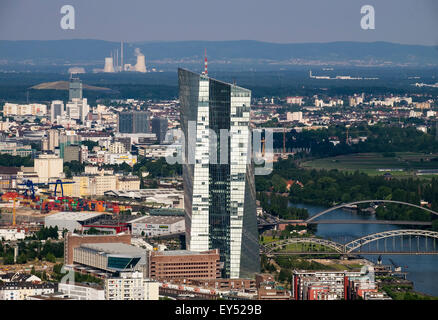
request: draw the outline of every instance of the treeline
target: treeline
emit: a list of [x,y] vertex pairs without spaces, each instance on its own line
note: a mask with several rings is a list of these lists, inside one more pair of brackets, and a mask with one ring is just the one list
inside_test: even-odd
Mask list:
[[132,169],[135,174],[141,177],[141,172],[149,172],[148,178],[169,177],[178,176],[182,175],[182,164],[168,164],[165,158],[153,159],[148,159],[144,157],[139,157],[138,162],[134,165]]
[[[95,277],[91,275],[78,273],[79,272],[74,272],[74,281],[78,283],[93,283],[102,284],[103,280],[99,278]],[[53,268],[52,279],[52,280],[56,282],[60,282],[64,276],[66,276],[68,271],[64,271],[62,268],[64,264],[55,264]]]
[[[64,242],[51,242],[50,240],[43,244],[39,241],[28,241],[30,242],[20,241],[18,243],[18,249],[17,264],[23,264],[29,261],[33,261],[36,259],[40,260],[45,260],[51,262],[55,262],[57,258],[62,258],[64,255]],[[8,265],[14,264],[14,247],[10,246],[7,243],[4,247],[0,242],[0,256],[3,257],[3,264]]]
[[19,167],[21,166],[30,167],[34,165],[34,161],[32,160],[30,156],[24,157],[18,156],[14,156],[7,154],[0,154],[0,166],[13,167]]
[[50,238],[55,240],[58,239],[58,231],[59,231],[57,226],[53,227],[51,226],[49,227],[43,227],[39,230],[33,235],[27,238],[27,239],[36,240],[46,240]]
[[[438,179],[434,177],[431,181],[416,179],[397,179],[387,180],[382,176],[371,176],[357,171],[353,173],[334,170],[306,170],[298,168],[292,158],[275,163],[273,172],[266,176],[256,176],[256,187],[258,192],[258,199],[266,203],[265,199],[261,196],[261,192],[287,192],[289,200],[293,203],[303,203],[319,205],[330,207],[336,204],[347,203],[355,201],[375,199],[380,200],[396,200],[419,205],[421,200],[429,202],[432,210],[438,211]],[[401,205],[388,204],[377,211],[377,218],[399,220],[414,220],[429,221],[436,218],[423,210]],[[295,183],[291,185],[289,192],[286,188],[288,180],[299,181],[303,186]],[[277,198],[273,204],[277,205]]]
[[282,219],[295,220],[300,220],[307,219],[309,215],[307,209],[291,207],[288,206],[289,198],[281,195],[278,195],[274,193],[270,194],[264,193],[258,193],[257,198],[260,202],[260,206],[268,213],[272,215],[277,216]]
[[[418,130],[414,127],[409,127],[403,128],[385,125],[377,125],[373,126],[363,125],[348,128],[348,136],[350,139],[360,137],[366,137],[366,141],[361,141],[356,144],[346,144],[347,128],[344,126],[332,126],[326,129],[316,130],[307,130],[300,132],[293,131],[286,133],[286,148],[303,148],[310,149],[309,156],[318,157],[328,157],[356,153],[383,152],[412,152],[433,153],[438,152],[438,141],[435,136],[435,128],[429,133],[424,133]],[[274,148],[283,148],[283,133],[274,133]],[[336,138],[341,142],[336,145],[330,142],[330,138]]]

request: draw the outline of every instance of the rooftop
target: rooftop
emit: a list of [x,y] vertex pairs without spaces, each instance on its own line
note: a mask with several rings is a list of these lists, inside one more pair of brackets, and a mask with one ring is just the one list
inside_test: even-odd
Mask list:
[[201,252],[192,251],[186,250],[171,250],[167,251],[163,251],[155,252],[153,253],[157,255],[172,256],[179,256],[196,255],[200,255],[208,253],[212,253],[214,250],[207,251]]
[[178,222],[185,219],[184,218],[183,216],[144,216],[146,217],[141,217],[137,219],[130,221],[130,223],[138,223],[157,224],[170,224]]
[[145,252],[145,250],[134,246],[122,243],[93,243],[91,244],[82,244],[81,247],[91,249],[96,251],[103,252],[109,254],[134,254],[139,255],[137,254],[143,255]]
[[58,220],[77,221],[83,221],[100,216],[105,215],[105,213],[99,212],[86,211],[83,211],[79,212],[62,212],[56,213],[46,217],[46,219],[51,220]]

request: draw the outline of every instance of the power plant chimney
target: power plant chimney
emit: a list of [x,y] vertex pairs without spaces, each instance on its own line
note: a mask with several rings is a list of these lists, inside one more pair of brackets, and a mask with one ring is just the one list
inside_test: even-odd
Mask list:
[[147,72],[145,62],[145,56],[143,54],[139,54],[138,56],[137,54],[137,62],[135,66],[135,71],[145,73]]
[[121,41],[121,71],[124,71],[124,67],[123,56],[123,41]]
[[105,64],[103,72],[112,73],[116,72],[114,70],[113,58],[111,57],[106,57],[105,60]]

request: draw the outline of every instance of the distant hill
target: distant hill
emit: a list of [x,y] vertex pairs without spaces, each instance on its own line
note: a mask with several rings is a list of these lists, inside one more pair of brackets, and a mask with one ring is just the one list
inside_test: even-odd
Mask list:
[[[244,40],[240,41],[174,41],[125,43],[125,63],[135,63],[134,49],[139,48],[146,57],[147,65],[151,60],[156,65],[179,65],[202,62],[202,57],[206,48],[209,61],[214,61],[218,64],[273,64],[317,65],[323,63],[330,63],[343,62],[347,65],[375,65],[379,66],[394,65],[413,65],[420,66],[431,65],[438,66],[438,46],[408,45],[383,42],[341,42],[319,43],[298,43],[284,44]],[[13,64],[30,65],[55,65],[73,66],[77,65],[103,68],[104,57],[110,56],[111,51],[120,50],[120,43],[100,40],[64,40],[42,41],[9,41],[1,40],[0,45],[0,66]]]
[[[47,82],[32,86],[30,89],[43,90],[69,90],[69,82],[67,81],[57,81],[53,82]],[[98,91],[112,91],[112,89],[102,87],[92,86],[84,84],[83,85],[83,89],[85,90]]]

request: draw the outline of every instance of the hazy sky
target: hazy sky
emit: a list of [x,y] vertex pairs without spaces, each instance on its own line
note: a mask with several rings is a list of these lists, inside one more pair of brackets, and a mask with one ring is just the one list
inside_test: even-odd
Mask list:
[[[244,39],[286,43],[295,42],[364,41],[387,41],[399,43],[438,45],[438,0],[17,0],[0,0],[0,40],[39,40],[84,38],[121,41],[180,40],[240,40]],[[66,4],[74,6],[76,13],[76,30],[62,30],[60,26],[61,15],[60,8]],[[375,30],[362,30],[360,26],[361,15],[360,8],[364,5],[373,5],[375,9]]]

